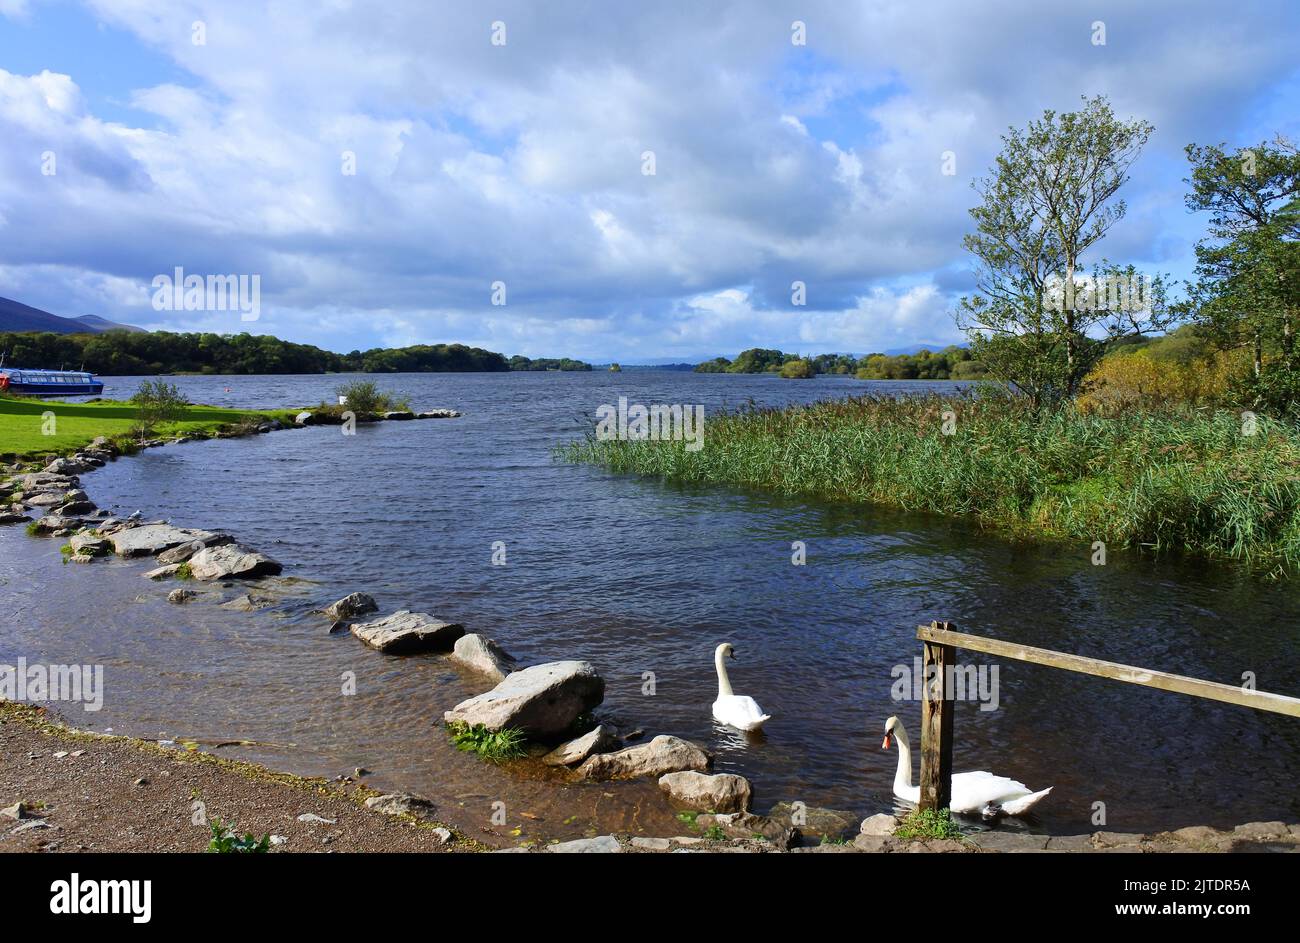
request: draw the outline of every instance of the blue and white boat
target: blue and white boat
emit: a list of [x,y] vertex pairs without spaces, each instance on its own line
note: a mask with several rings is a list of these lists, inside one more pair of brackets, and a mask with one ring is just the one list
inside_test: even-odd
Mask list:
[[95,378],[92,373],[79,371],[29,370],[24,369],[0,368],[0,393],[7,392],[15,395],[36,396],[67,396],[98,395],[103,392],[104,384]]

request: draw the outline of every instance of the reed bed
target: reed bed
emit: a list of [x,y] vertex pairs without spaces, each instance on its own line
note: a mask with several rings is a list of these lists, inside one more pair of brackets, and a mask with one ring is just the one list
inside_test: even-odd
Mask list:
[[1020,535],[1071,539],[1156,550],[1184,550],[1251,562],[1281,571],[1300,566],[1300,431],[1259,416],[1252,431],[1236,412],[1205,409],[1138,410],[1113,416],[1083,415],[1071,408],[1038,413],[1022,400],[984,395],[893,397],[868,395],[780,409],[750,407],[707,418],[702,449],[692,452],[679,440],[598,440],[594,434],[556,450],[560,460],[601,466],[614,472],[660,476],[680,481],[763,488],[786,494],[859,502],[972,518],[984,526]]

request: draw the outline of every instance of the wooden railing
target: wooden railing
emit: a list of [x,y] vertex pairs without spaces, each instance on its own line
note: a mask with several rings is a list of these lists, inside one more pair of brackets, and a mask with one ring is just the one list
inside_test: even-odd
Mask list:
[[1300,698],[1265,692],[1116,663],[958,632],[951,622],[933,622],[928,626],[918,626],[917,638],[923,642],[923,662],[920,794],[920,809],[940,809],[949,807],[951,796],[953,729],[953,703],[946,680],[950,668],[955,668],[957,648],[1101,677],[1287,715],[1300,718]]

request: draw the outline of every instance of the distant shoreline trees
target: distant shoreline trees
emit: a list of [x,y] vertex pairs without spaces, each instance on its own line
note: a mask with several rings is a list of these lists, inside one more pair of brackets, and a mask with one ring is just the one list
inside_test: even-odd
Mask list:
[[779,350],[755,348],[744,351],[733,361],[721,356],[695,366],[696,373],[781,374],[788,364],[806,361],[813,375],[833,375],[852,376],[864,380],[876,379],[895,380],[923,379],[946,380],[975,380],[983,378],[986,372],[983,364],[973,359],[970,350],[953,345],[934,352],[925,347],[913,354],[889,355],[873,352],[860,358],[847,354],[824,354],[813,357],[785,353]]
[[270,335],[110,331],[98,334],[0,333],[0,350],[5,353],[5,364],[14,368],[81,369],[108,376],[142,376],[177,373],[266,375],[281,374],[432,372],[500,372],[524,370],[591,370],[590,364],[570,359],[533,359],[517,356],[508,359],[502,354],[460,344],[417,345],[400,348],[377,348],[340,354],[312,346],[281,340]]

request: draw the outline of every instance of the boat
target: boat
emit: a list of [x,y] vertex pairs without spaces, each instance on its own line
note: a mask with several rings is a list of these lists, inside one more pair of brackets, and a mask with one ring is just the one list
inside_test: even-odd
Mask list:
[[42,397],[96,395],[103,393],[104,385],[89,372],[77,371],[34,370],[5,368],[0,367],[0,393]]

